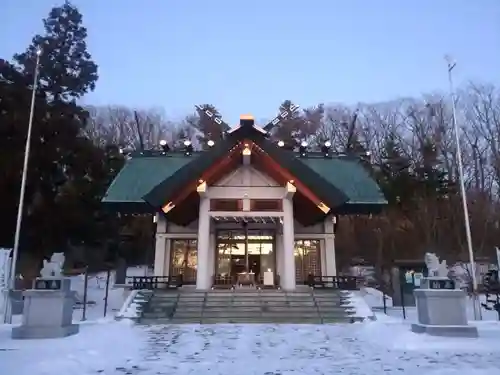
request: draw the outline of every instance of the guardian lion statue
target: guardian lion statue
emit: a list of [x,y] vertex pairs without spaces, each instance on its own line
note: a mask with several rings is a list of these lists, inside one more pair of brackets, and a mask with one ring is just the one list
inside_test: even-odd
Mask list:
[[448,277],[448,269],[445,259],[441,262],[435,253],[425,253],[424,261],[428,270],[428,277],[440,277],[444,278]]
[[63,276],[62,275],[62,270],[65,260],[64,253],[55,253],[51,256],[50,261],[43,259],[43,266],[39,273],[42,278],[59,277]]

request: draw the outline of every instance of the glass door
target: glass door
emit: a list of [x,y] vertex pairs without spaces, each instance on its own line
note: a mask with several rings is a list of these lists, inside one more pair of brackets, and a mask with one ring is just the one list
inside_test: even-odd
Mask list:
[[237,274],[247,271],[254,273],[257,281],[263,277],[263,271],[275,271],[275,253],[274,248],[275,240],[274,231],[250,230],[246,232],[243,230],[235,231],[220,231],[217,233],[216,274],[221,277],[236,277]]
[[320,251],[320,240],[296,240],[294,252],[295,256],[296,281],[300,283],[306,282],[309,274],[316,276],[321,276]]
[[170,275],[174,276],[183,275],[183,282],[187,284],[191,284],[196,282],[197,266],[197,240],[191,239],[172,239],[171,252],[172,256],[171,261],[171,270]]

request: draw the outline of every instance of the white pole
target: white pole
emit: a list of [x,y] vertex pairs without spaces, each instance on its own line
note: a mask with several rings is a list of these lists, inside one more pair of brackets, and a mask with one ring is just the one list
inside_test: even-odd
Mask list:
[[[11,267],[9,278],[8,290],[14,290],[16,277],[16,268],[19,249],[20,234],[22,221],[24,199],[26,184],[29,158],[31,137],[34,112],[37,86],[38,82],[38,74],[41,51],[39,48],[36,52],[36,61],[33,81],[31,102],[25,150],[21,184],[17,218]],[[7,298],[4,310],[4,323],[8,324],[12,323],[12,303],[11,298]]]
[[478,297],[478,286],[476,272],[476,267],[474,258],[472,241],[469,217],[463,170],[463,166],[459,134],[459,128],[457,122],[455,97],[452,72],[456,65],[457,64],[447,57],[449,86],[452,105],[452,118],[455,136],[456,150],[456,154],[458,165],[459,180],[463,207],[464,221],[469,257],[469,261],[471,270],[473,299],[474,320],[481,320],[481,309]]

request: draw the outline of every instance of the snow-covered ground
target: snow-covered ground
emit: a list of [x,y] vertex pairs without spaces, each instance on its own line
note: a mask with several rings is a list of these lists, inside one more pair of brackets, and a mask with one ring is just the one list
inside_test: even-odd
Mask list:
[[[96,275],[89,276],[88,280],[87,299],[88,303],[87,307],[86,316],[86,320],[94,320],[103,318],[105,306],[104,300],[105,296],[106,280],[107,275],[104,271]],[[115,274],[113,270],[110,275],[108,301],[106,317],[114,317],[121,308],[128,295],[129,291],[125,290],[121,287],[115,288],[114,286]],[[77,292],[78,298],[81,302],[83,300],[84,290],[84,275],[72,276],[71,289]],[[127,276],[143,276],[149,271],[143,267],[129,267],[127,270]],[[83,308],[79,308],[74,311],[74,321],[81,321],[83,314]]]
[[9,327],[0,328],[0,374],[17,375],[78,375],[101,374],[109,375],[224,374],[258,375],[315,374],[360,374],[450,375],[455,374],[482,375],[500,373],[500,325],[492,322],[479,323],[480,339],[439,338],[415,334],[410,331],[408,322],[382,315],[378,321],[355,324],[321,325],[178,325],[145,327],[130,324],[128,320],[103,324],[89,323],[81,325],[81,332],[77,335],[63,339],[18,341],[11,340]]
[[[106,281],[107,275],[105,271],[94,275],[89,275],[88,279],[87,294],[87,306],[85,316],[86,320],[91,321],[99,320],[104,318]],[[113,270],[110,275],[108,295],[108,301],[106,309],[106,318],[112,319],[119,312],[127,297],[130,292],[120,287],[114,287],[115,279],[115,274]],[[82,303],[84,294],[84,275],[71,276],[71,289],[77,292],[77,298]],[[151,272],[146,268],[140,266],[138,267],[129,267],[127,270],[127,276],[143,276]],[[82,321],[83,317],[83,305],[76,305],[73,315],[73,319],[75,323]],[[19,314],[13,317],[13,323],[19,323],[22,317]],[[0,321],[3,322],[2,311],[0,311]]]
[[[373,288],[364,288],[362,291],[364,298],[370,307],[376,312],[383,312],[383,300],[385,296],[386,302],[386,311],[389,316],[400,318],[405,318],[412,322],[417,322],[417,313],[415,307],[408,306],[403,309],[402,307],[398,306],[393,307],[392,298],[384,295],[379,291]],[[488,310],[481,308],[482,321],[493,321],[498,322],[498,314],[494,311]],[[467,305],[467,316],[470,321],[474,320],[473,302],[471,298],[468,298]],[[484,295],[480,295],[480,302],[485,302],[486,299]]]
[[[102,318],[105,279],[99,278],[89,283],[89,300],[94,300],[96,305],[88,310],[88,322],[81,323],[80,334],[62,339],[42,340],[11,340],[10,335],[11,325],[0,325],[0,375],[88,375],[93,374],[110,375],[223,374],[258,375],[325,374],[354,375],[359,374],[452,375],[456,374],[481,375],[500,373],[500,324],[491,319],[476,323],[481,336],[475,339],[441,338],[415,334],[410,331],[411,317],[403,321],[401,313],[394,308],[390,314],[377,313],[377,320],[354,324],[318,325],[169,325],[146,326],[135,325],[126,319],[119,322]],[[124,299],[122,290],[110,290],[110,318]],[[380,293],[369,289],[364,298],[371,306],[382,306]],[[76,280],[73,287],[81,294],[84,286]],[[137,269],[129,273],[141,275],[145,272]],[[75,309],[75,321],[80,321],[79,311]]]

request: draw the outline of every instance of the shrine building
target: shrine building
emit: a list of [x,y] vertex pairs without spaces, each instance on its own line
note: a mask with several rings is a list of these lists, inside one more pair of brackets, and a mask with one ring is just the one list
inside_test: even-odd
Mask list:
[[380,189],[358,156],[334,155],[327,141],[320,152],[308,152],[305,142],[298,151],[287,150],[283,143],[270,140],[268,130],[255,125],[252,116],[242,116],[239,125],[227,132],[223,140],[217,142],[209,141],[207,151],[194,152],[190,141],[185,141],[184,151],[169,151],[166,143],[162,142],[163,150],[132,153],[110,187],[102,201],[107,207],[121,213],[137,214],[152,213],[156,221],[154,275],[181,278],[183,283],[195,285],[196,289],[205,290],[221,285],[250,284],[257,287],[262,285],[292,290],[312,277],[337,276],[335,238],[336,224],[340,215],[379,213],[387,203]]

